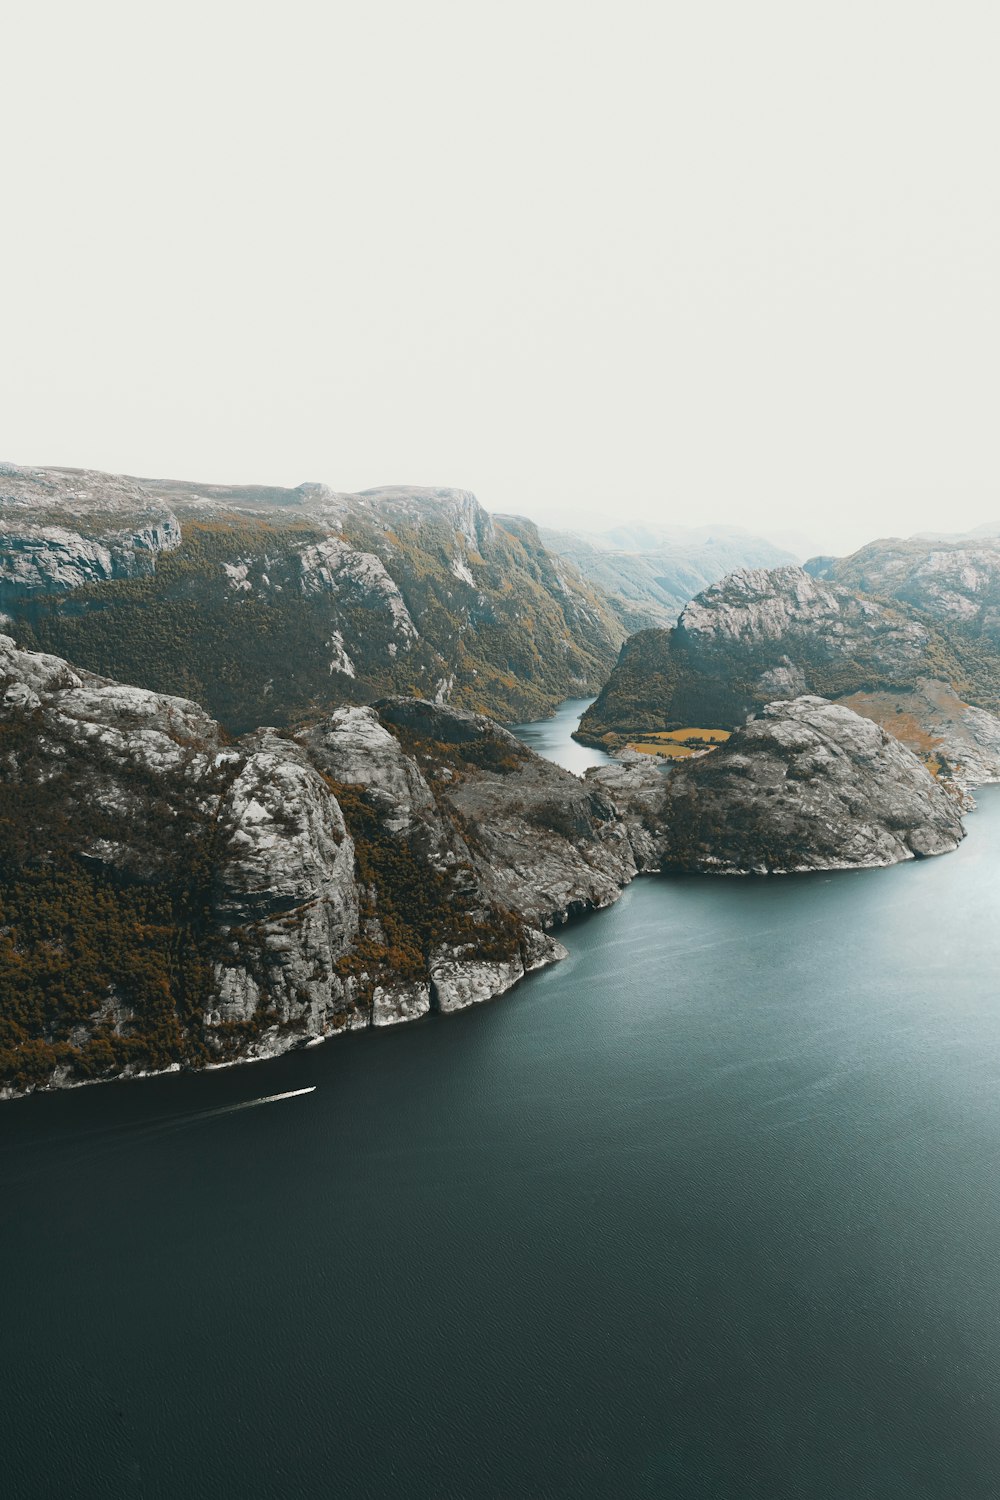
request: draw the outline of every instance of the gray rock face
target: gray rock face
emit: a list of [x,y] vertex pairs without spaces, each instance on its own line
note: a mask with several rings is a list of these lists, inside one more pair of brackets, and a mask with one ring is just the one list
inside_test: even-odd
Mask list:
[[915,606],[936,621],[970,627],[995,640],[1000,637],[1000,538],[986,536],[972,540],[934,540],[923,537],[877,541],[842,559],[816,558],[805,565],[811,574],[836,579],[850,587],[887,599],[893,599]]
[[659,869],[668,838],[667,818],[668,814],[667,780],[664,768],[650,757],[625,751],[621,758],[606,765],[589,769],[585,776],[585,783],[599,790],[614,806],[628,836],[638,873],[652,873]]
[[[412,692],[518,720],[547,711],[568,694],[597,688],[610,667],[623,631],[603,599],[568,563],[549,555],[530,521],[496,522],[467,490],[401,486],[344,494],[319,483],[293,488],[211,485],[9,465],[0,471],[0,606],[29,643],[157,690],[190,691],[237,732],[267,722],[287,726],[315,708]],[[206,629],[186,671],[167,651],[142,648],[168,631],[174,637],[178,600]],[[183,566],[155,568],[156,554],[183,544]],[[126,591],[103,586],[142,575],[144,587]],[[90,610],[103,614],[99,632],[81,628]],[[144,614],[143,645],[134,618]],[[65,597],[90,584],[83,598]]]
[[702,674],[710,677],[719,666],[730,672],[746,663],[753,697],[760,697],[780,686],[800,685],[815,672],[877,657],[881,676],[905,678],[918,669],[925,656],[930,636],[923,627],[845,589],[815,580],[799,567],[742,570],[732,574],[688,604],[680,616],[676,639],[677,651]]
[[581,721],[579,737],[588,743],[619,744],[638,734],[688,726],[731,729],[766,703],[813,693],[839,701],[858,694],[914,694],[921,679],[946,681],[987,709],[992,705],[1000,675],[981,639],[966,639],[961,629],[946,629],[925,614],[919,618],[908,604],[874,599],[826,578],[818,577],[793,567],[735,572],[688,603],[674,631],[642,631],[627,641],[610,678]]
[[[302,1037],[338,1029],[353,1008],[352,993],[332,967],[350,949],[358,931],[358,899],[354,871],[354,847],[335,798],[298,745],[265,732],[229,748],[216,725],[196,704],[74,672],[60,659],[19,651],[8,637],[0,636],[0,727],[31,715],[34,731],[27,750],[10,754],[0,768],[0,778],[8,784],[50,784],[52,799],[67,817],[71,851],[96,867],[143,881],[176,879],[177,859],[204,849],[214,864],[212,921],[221,955],[215,964],[214,996],[203,1011],[205,1028],[251,1019],[263,1007],[274,1017],[248,1045],[249,1055],[268,1055]],[[250,946],[231,936],[253,929]]]
[[338,804],[299,746],[265,732],[250,740],[215,814],[220,850],[215,911],[220,927],[256,924],[258,943],[266,956],[263,976],[244,961],[216,965],[221,1001],[210,1013],[209,1021],[251,1020],[266,989],[266,999],[280,1026],[317,1036],[339,1027],[335,1019],[351,1008],[352,995],[331,966],[349,951],[359,931],[359,904],[354,872],[354,847]]
[[85,471],[22,468],[7,464],[0,467],[0,608],[44,592],[62,592],[88,584],[152,573],[157,553],[178,547],[182,536],[176,516],[134,482],[120,477]]
[[912,687],[918,676],[930,674],[940,643],[928,628],[893,608],[814,578],[798,567],[739,570],[704,591],[686,606],[674,631],[642,631],[629,639],[603,691],[581,720],[580,738],[589,743],[614,742],[645,731],[688,726],[732,728],[763,703],[812,691],[831,698],[872,686]]
[[465,835],[455,857],[469,862],[485,900],[513,912],[534,928],[548,928],[579,912],[609,905],[639,870],[624,819],[614,801],[598,787],[527,751],[522,742],[484,717],[420,700],[393,699],[377,705],[379,717],[415,745],[454,747],[458,774],[445,764],[434,771],[434,787],[439,804],[459,823]]
[[396,649],[407,650],[419,636],[399,589],[387,572],[380,559],[372,554],[354,550],[338,539],[331,537],[322,542],[304,547],[299,556],[300,575],[299,586],[304,595],[327,593],[349,608],[353,601],[387,614]]
[[[163,1067],[163,1025],[174,1028],[170,1064],[263,1058],[349,1028],[392,1024],[486,1000],[566,952],[547,930],[572,913],[607,904],[648,860],[630,834],[630,817],[611,794],[541,760],[491,720],[424,701],[396,698],[373,708],[343,708],[295,737],[264,729],[233,743],[201,708],[186,700],[133,688],[76,670],[57,657],[23,651],[0,635],[0,864],[9,878],[63,861],[108,879],[177,893],[171,952],[196,952],[197,1005],[179,995],[170,1020],[143,1010],[149,994],[111,984],[70,1027],[58,1009],[38,1012],[37,1031],[21,1040],[53,1049],[50,1073],[20,1087],[72,1083],[75,1063],[98,1049],[100,1076],[113,1076],[107,1050],[123,1047],[117,1072]],[[12,814],[22,804],[43,809],[41,842],[22,849]],[[146,1061],[147,1035],[158,1048],[157,1062]],[[6,1059],[16,1070],[19,1042]]]
[[955,849],[964,832],[958,806],[910,751],[876,724],[844,707],[813,696],[807,696],[769,705],[712,754],[675,770],[668,780],[668,866],[725,874],[770,873],[880,866]]

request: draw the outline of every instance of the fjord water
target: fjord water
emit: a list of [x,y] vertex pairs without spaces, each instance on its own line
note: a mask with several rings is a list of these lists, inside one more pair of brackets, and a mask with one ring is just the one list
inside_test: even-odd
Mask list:
[[577,743],[571,735],[594,698],[566,700],[554,716],[546,720],[536,721],[519,726],[515,731],[520,739],[537,753],[551,760],[580,776],[590,767],[609,763],[611,757],[603,751]]
[[[0,1106],[4,1392],[0,1429],[4,1496],[281,1497],[603,1497],[975,1500],[1000,1493],[1000,792],[986,791],[956,854],[890,870],[771,880],[646,879],[567,934],[572,957],[493,1004],[385,1032],[355,1035],[260,1066],[87,1089]],[[314,1084],[316,1092],[249,1108],[235,1106]]]

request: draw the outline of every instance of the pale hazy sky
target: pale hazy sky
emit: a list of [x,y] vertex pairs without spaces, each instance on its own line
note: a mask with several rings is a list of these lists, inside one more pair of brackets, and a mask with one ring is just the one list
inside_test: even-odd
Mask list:
[[472,487],[486,505],[557,522],[633,518],[801,531],[828,548],[934,525],[953,530],[1000,517],[1000,89],[1000,6],[963,0],[720,0],[349,3],[33,3],[7,7],[3,18],[0,457],[179,477],[288,483],[320,478],[342,489],[401,482]]

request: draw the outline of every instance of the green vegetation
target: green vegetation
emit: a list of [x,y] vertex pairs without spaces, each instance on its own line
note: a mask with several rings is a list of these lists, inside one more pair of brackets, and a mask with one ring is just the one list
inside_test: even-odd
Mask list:
[[485,912],[473,902],[474,876],[470,866],[457,865],[445,870],[435,869],[416,846],[414,838],[389,835],[364,788],[326,779],[339,804],[355,844],[357,874],[362,892],[362,940],[336,966],[342,977],[366,977],[370,989],[382,978],[416,981],[428,978],[430,955],[442,946],[473,947],[480,958],[507,958],[518,951],[522,925],[511,914],[495,910]]
[[125,1067],[162,1068],[177,1060],[204,1061],[210,1056],[196,1029],[209,973],[196,922],[178,920],[175,900],[166,885],[122,885],[66,856],[32,867],[5,867],[0,884],[0,972],[7,997],[0,1013],[0,1083],[23,1088],[46,1081],[56,1067],[65,1067],[72,1077],[84,1079],[122,1071]]
[[[401,648],[383,595],[362,586],[303,594],[298,553],[332,534],[312,520],[233,515],[183,517],[181,548],[158,556],[156,573],[13,602],[20,645],[62,656],[80,668],[153,690],[188,697],[202,704],[234,734],[265,723],[285,728],[346,703],[399,694],[433,697],[441,681],[451,680],[451,702],[510,722],[545,714],[559,699],[605,680],[621,630],[594,595],[563,590],[554,565],[528,522],[497,529],[488,559],[470,553],[471,586],[452,572],[457,533],[440,522],[422,521],[388,531],[353,517],[343,538],[352,548],[377,554],[399,588],[421,639]],[[337,669],[336,632],[353,664],[355,676]]]
[[[232,1053],[242,1038],[239,1028],[212,1028],[211,1039],[202,1021],[218,942],[212,923],[212,889],[217,856],[214,826],[194,813],[182,788],[154,780],[138,766],[115,766],[116,781],[130,801],[127,812],[108,812],[92,789],[103,759],[99,748],[64,739],[57,762],[36,760],[37,725],[30,718],[0,727],[0,764],[19,768],[0,779],[0,1062],[0,1083],[22,1088],[45,1079],[59,1066],[81,1080],[133,1068],[162,1068],[178,1060],[194,1065]],[[80,854],[81,838],[91,847],[98,839],[131,848],[135,870],[118,876]]]
[[[186,525],[180,549],[160,556],[155,575],[91,586],[24,605],[17,632],[22,647],[56,654],[87,670],[156,691],[190,698],[202,704],[234,733],[244,733],[265,722],[283,726],[331,696],[330,649],[331,623],[321,599],[304,599],[298,590],[289,559],[292,550],[320,537],[314,529],[294,523],[281,527],[241,520]],[[245,566],[259,587],[234,591],[224,570],[225,564]],[[351,697],[350,678],[338,683],[337,701]],[[259,586],[262,574],[281,590]],[[387,674],[384,691],[394,686]]]
[[640,632],[625,641],[613,672],[596,700],[584,714],[576,737],[585,743],[613,748],[637,736],[669,727],[671,723],[671,705],[679,676],[679,665],[672,649],[674,631],[655,629]]
[[599,595],[578,579],[571,591],[564,587],[559,562],[546,551],[532,522],[508,516],[497,522],[483,553],[467,549],[467,564],[475,583],[462,582],[451,569],[459,538],[451,526],[439,520],[397,521],[391,533],[351,516],[346,523],[345,537],[352,546],[377,554],[400,589],[424,643],[436,653],[438,673],[455,679],[449,700],[455,706],[486,714],[507,723],[544,715],[563,697],[598,686],[606,677],[623,632]]

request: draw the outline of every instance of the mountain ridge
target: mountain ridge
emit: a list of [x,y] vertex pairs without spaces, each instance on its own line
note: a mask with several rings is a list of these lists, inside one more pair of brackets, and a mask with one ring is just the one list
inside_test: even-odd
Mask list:
[[[8,465],[0,476],[0,605],[24,646],[63,655],[92,671],[201,701],[239,733],[267,720],[282,725],[336,705],[414,691],[513,722],[546,713],[565,697],[599,689],[625,633],[601,595],[569,564],[547,552],[530,520],[495,522],[469,491],[429,487],[385,486],[351,495],[317,483],[292,489],[136,479],[81,470],[31,470]],[[152,540],[129,522],[154,517]]]
[[947,623],[903,601],[880,599],[791,566],[772,570],[740,570],[704,591],[686,606],[674,631],[643,631],[626,640],[610,678],[582,719],[578,733],[583,742],[612,748],[636,737],[698,725],[729,731],[769,702],[812,693],[846,703],[888,728],[961,789],[1000,778],[1000,723],[994,711],[1000,704],[1000,657],[989,642],[971,642]]

